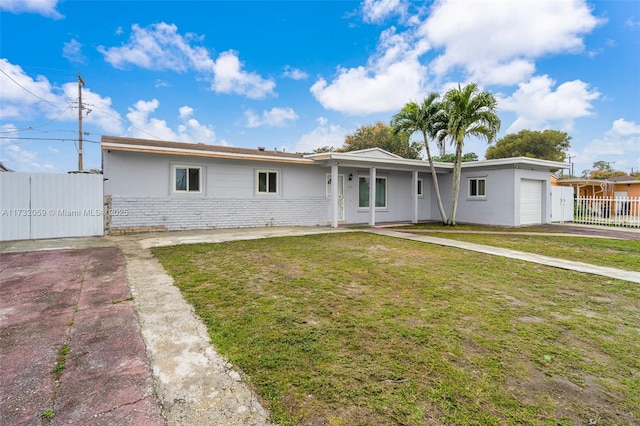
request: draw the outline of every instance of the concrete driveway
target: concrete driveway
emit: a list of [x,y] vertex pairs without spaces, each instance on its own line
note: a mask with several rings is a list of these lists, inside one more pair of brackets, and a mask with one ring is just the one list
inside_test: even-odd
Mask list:
[[0,253],[0,403],[0,425],[74,424],[81,425],[164,425],[159,402],[154,395],[153,382],[125,273],[124,258],[118,247],[92,248]]

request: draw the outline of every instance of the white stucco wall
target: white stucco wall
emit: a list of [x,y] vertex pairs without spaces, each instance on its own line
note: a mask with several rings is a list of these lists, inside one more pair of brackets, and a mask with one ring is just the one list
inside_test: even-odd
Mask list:
[[[111,208],[127,214],[112,217],[111,229],[161,228],[168,230],[227,228],[261,226],[305,226],[326,225],[328,219],[327,215],[324,179],[325,169],[310,165],[234,160],[115,151],[110,152],[104,151],[103,158],[105,195],[111,196]],[[173,191],[173,169],[175,165],[202,167],[202,187],[200,193],[177,193]],[[259,170],[278,171],[278,194],[257,194],[255,173]]]
[[[541,181],[543,198],[542,202],[541,223],[547,223],[551,222],[549,171],[526,170],[513,168],[493,169],[479,169],[462,170],[456,218],[457,223],[468,223],[504,226],[520,226],[520,179],[531,179]],[[453,173],[438,175],[442,199],[446,214],[450,215],[452,192]],[[470,178],[484,178],[486,182],[486,198],[470,197],[468,188]],[[431,213],[434,220],[439,220],[440,216],[434,194],[432,194]]]
[[[381,169],[376,169],[376,178],[384,177],[387,181],[387,208],[377,208],[375,213],[376,223],[408,221],[413,220],[413,201],[414,197],[412,183],[412,173],[404,171],[392,171]],[[345,174],[345,215],[346,223],[353,224],[364,224],[369,222],[370,209],[359,207],[359,177],[369,177],[369,170],[363,169],[340,168],[340,174]],[[418,197],[419,221],[431,220],[431,199],[432,185],[430,175],[420,172],[418,178],[423,180],[423,196]],[[353,180],[349,182],[347,177],[353,173]]]
[[[129,214],[111,218],[111,229],[159,227],[167,230],[224,228],[262,226],[326,226],[331,218],[330,200],[327,194],[327,176],[331,171],[330,165],[323,167],[312,164],[300,164],[116,151],[103,151],[104,194],[111,197],[111,209]],[[502,164],[500,168],[472,167],[462,171],[456,222],[509,226],[520,226],[520,183],[522,179],[540,180],[542,190],[541,222],[546,223],[551,221],[549,172],[544,170],[532,170]],[[387,178],[387,206],[376,209],[375,222],[408,222],[414,219],[414,191],[411,171],[391,170],[376,166],[376,176]],[[369,208],[359,208],[359,176],[369,176],[369,169],[338,165],[338,173],[344,176],[344,224],[367,224],[371,218]],[[203,179],[200,193],[176,193],[173,189],[174,181],[173,170],[176,165],[201,167]],[[440,220],[430,172],[422,171],[418,176],[423,182],[423,196],[418,197],[418,221]],[[278,171],[279,192],[275,194],[257,194],[256,174],[258,170]],[[450,214],[453,172],[438,174],[445,213]],[[482,178],[486,180],[486,197],[480,198],[469,197],[467,180],[471,178]]]

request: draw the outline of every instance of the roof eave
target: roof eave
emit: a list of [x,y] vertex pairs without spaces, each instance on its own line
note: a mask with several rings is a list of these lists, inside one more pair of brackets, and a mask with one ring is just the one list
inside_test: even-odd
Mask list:
[[314,164],[313,160],[305,158],[271,156],[267,154],[253,154],[233,153],[205,150],[188,149],[167,147],[159,147],[140,145],[111,143],[109,142],[102,142],[102,150],[110,150],[134,152],[177,155],[217,158],[235,159],[287,163],[308,164]]

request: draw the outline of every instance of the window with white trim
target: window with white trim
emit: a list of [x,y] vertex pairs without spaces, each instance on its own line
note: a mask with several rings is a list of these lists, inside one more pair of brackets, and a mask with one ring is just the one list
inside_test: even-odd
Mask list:
[[468,193],[470,198],[486,198],[486,178],[469,178],[469,191]]
[[186,166],[176,165],[174,168],[174,192],[192,192],[197,193],[201,192],[202,184],[202,167]]
[[423,179],[418,179],[417,182],[417,195],[418,197],[422,197],[424,195],[423,190]]
[[262,170],[257,170],[257,192],[260,194],[278,194],[278,171]]
[[[377,177],[375,188],[376,193],[375,206],[377,208],[387,208],[386,198],[387,199],[387,177]],[[367,176],[359,176],[359,208],[369,208],[369,186],[370,178]]]

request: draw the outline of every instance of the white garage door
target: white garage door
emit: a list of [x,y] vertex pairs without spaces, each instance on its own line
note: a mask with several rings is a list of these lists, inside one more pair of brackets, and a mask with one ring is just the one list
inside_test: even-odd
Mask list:
[[542,181],[536,180],[522,179],[520,187],[521,192],[520,197],[520,224],[523,225],[538,224],[542,223]]

